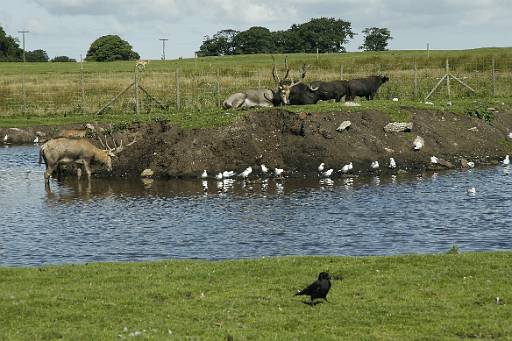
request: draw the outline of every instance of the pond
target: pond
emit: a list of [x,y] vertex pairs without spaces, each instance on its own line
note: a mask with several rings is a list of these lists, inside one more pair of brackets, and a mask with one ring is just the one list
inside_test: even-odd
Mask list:
[[[36,266],[48,264],[78,263],[102,261],[132,261],[166,259],[231,259],[289,255],[392,255],[408,253],[447,252],[455,243],[462,251],[479,250],[503,250],[512,248],[512,177],[508,168],[500,166],[414,175],[407,175],[322,179],[255,179],[244,181],[237,179],[222,183],[215,180],[157,180],[93,178],[89,184],[85,177],[80,181],[72,177],[51,181],[51,193],[45,191],[43,177],[44,165],[38,165],[38,146],[0,146],[0,266]],[[469,187],[476,187],[475,195],[466,193]]]

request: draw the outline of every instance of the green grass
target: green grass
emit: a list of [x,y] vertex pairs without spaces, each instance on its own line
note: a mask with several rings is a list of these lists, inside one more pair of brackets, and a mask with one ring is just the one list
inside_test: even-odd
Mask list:
[[[249,110],[227,110],[216,108],[211,108],[207,110],[161,111],[138,115],[131,113],[109,113],[104,115],[82,114],[78,113],[68,114],[39,115],[35,116],[26,115],[0,116],[0,128],[19,127],[30,127],[42,125],[58,125],[96,123],[113,123],[120,126],[124,126],[136,123],[146,123],[164,120],[184,128],[204,128],[221,126],[230,124],[240,117],[250,112],[257,111],[269,111],[265,108]],[[487,109],[494,108],[501,112],[512,112],[512,98],[469,98],[467,99],[453,99],[450,106],[446,100],[433,102],[432,106],[421,101],[409,100],[402,100],[395,102],[388,100],[375,100],[371,101],[357,100],[362,105],[358,107],[351,107],[343,106],[343,103],[327,102],[320,102],[315,105],[293,106],[284,106],[280,108],[294,112],[354,112],[377,111],[387,114],[390,121],[401,122],[411,121],[412,113],[419,109],[442,112],[451,112],[463,115],[469,115],[492,121],[494,113]]]
[[[508,97],[512,94],[512,84],[509,80],[512,73],[512,48],[487,48],[481,49],[454,51],[432,51],[428,59],[425,51],[354,52],[339,54],[317,54],[292,54],[288,56],[292,77],[296,77],[298,68],[305,63],[311,65],[305,81],[339,79],[341,68],[345,79],[355,78],[383,72],[390,76],[390,81],[379,90],[378,98],[387,99],[394,97],[410,100],[422,100],[445,73],[445,59],[449,58],[452,72],[479,92],[475,95],[452,80],[452,99]],[[0,117],[11,116],[45,116],[57,114],[91,114],[95,112],[133,81],[135,63],[131,61],[102,63],[90,62],[83,63],[82,73],[80,63],[0,63],[2,78],[0,82]],[[176,71],[179,67],[180,111],[215,111],[229,94],[247,89],[260,87],[275,88],[271,73],[271,55],[245,55],[240,56],[211,57],[150,62],[140,77],[140,83],[154,96],[174,111],[177,106],[177,92]],[[133,91],[129,91],[116,102],[108,112],[118,114],[126,114],[134,111]],[[141,92],[141,113],[150,114],[158,113],[159,109]],[[445,99],[447,95],[443,84],[432,96],[434,101]],[[496,95],[492,89],[492,57],[496,63]],[[276,55],[278,73],[283,74],[284,55]],[[413,71],[416,63],[417,72]]]
[[[135,263],[107,263],[26,268],[0,268],[0,340],[107,340],[132,339],[133,333],[140,332],[134,339],[221,340],[230,335],[236,340],[441,340],[454,340],[470,338],[495,339],[512,339],[512,285],[511,280],[512,252],[496,252],[384,257],[292,257],[214,262],[204,261],[170,261]],[[307,298],[293,296],[295,292],[310,283],[322,269],[344,277],[344,281],[334,281],[328,297],[329,301],[312,307],[303,303]],[[496,297],[500,297],[503,304],[496,305]]]

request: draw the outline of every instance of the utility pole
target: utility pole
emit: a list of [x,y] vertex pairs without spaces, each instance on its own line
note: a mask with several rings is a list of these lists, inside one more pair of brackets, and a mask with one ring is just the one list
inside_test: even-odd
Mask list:
[[22,33],[22,37],[23,53],[23,62],[27,61],[26,60],[25,55],[25,34],[31,32],[27,30],[20,30],[22,31],[18,31],[18,33]]
[[165,54],[165,42],[169,39],[165,38],[160,38],[159,40],[163,41],[162,42],[162,60],[165,60],[166,59]]

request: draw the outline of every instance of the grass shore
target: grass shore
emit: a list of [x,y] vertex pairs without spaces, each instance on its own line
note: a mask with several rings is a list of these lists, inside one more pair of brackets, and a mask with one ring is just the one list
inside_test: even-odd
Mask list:
[[[100,263],[29,268],[0,268],[0,340],[106,340],[139,339],[168,340],[407,340],[512,339],[512,281],[512,252],[486,252],[382,257],[286,257],[214,262],[210,261],[175,260],[137,263]],[[343,276],[343,280],[334,280],[327,302],[312,306],[305,304],[306,298],[293,296],[295,292],[312,282],[321,270]]]

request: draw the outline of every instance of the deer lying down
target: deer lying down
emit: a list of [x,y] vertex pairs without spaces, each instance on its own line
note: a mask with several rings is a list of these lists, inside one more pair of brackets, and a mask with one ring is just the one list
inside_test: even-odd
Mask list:
[[[68,138],[62,137],[49,140],[40,147],[39,164],[43,159],[46,165],[46,170],[43,177],[48,184],[49,178],[56,169],[62,164],[67,164],[72,163],[83,164],[86,173],[89,180],[92,173],[91,167],[91,163],[99,163],[104,165],[108,171],[112,170],[112,158],[123,150],[122,141],[119,147],[110,148],[105,140],[104,149],[97,148],[88,140],[84,138]],[[135,139],[134,141],[127,145],[135,144]],[[80,175],[81,171],[77,173]],[[102,144],[104,143],[100,140]]]

